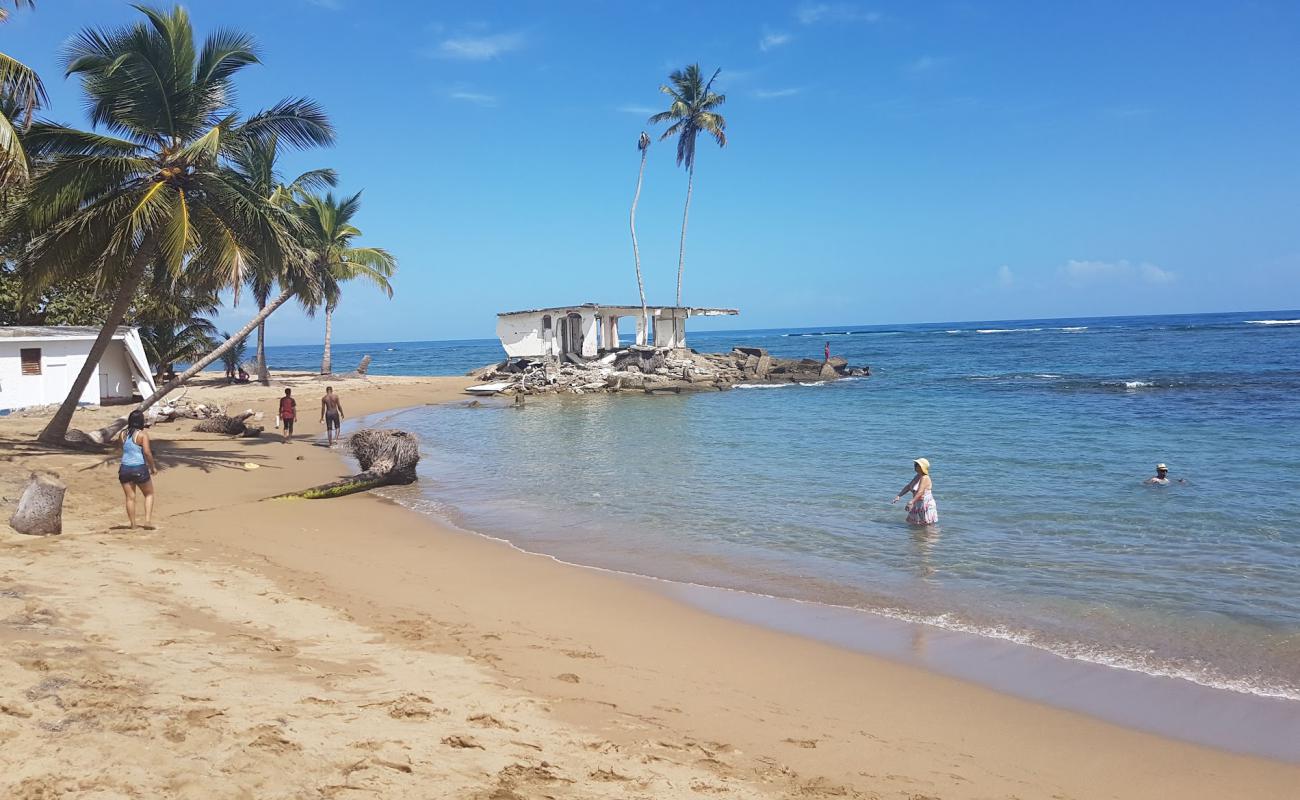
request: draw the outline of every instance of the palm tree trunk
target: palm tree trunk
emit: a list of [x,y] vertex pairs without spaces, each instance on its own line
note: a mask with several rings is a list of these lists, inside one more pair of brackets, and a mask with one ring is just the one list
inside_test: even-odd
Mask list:
[[248,323],[223,343],[193,364],[185,372],[163,385],[137,406],[137,410],[145,410],[192,378],[209,365],[218,360],[237,344],[248,336],[276,310],[293,296],[292,289],[285,289],[277,298],[267,305]]
[[676,305],[680,307],[682,303],[682,282],[684,263],[684,256],[689,210],[693,188],[694,162],[688,172],[688,189],[684,209],[679,252],[679,261],[677,277]]
[[[257,335],[256,356],[258,380],[262,385],[269,385],[269,375],[265,352],[265,322],[261,322],[257,328]],[[266,302],[259,302],[259,315],[265,308]]]
[[332,374],[331,345],[332,319],[332,307],[326,304],[325,313],[325,326],[324,349],[320,373],[324,375]]
[[641,148],[642,155],[636,188],[630,214],[630,225],[637,283],[642,311],[642,329],[647,340],[637,343],[642,344],[649,340],[649,328],[648,311],[639,256],[639,250],[635,227],[636,211],[642,187],[643,177],[649,148]]
[[[677,279],[676,305],[679,309],[682,305],[682,287],[684,263],[684,254],[690,203],[693,190],[694,161],[692,161],[688,173],[688,190],[684,207],[679,254],[679,261]],[[681,329],[683,322],[677,317],[678,312],[674,311],[673,318],[674,343],[682,343],[684,338]]]
[[66,436],[81,397],[92,376],[97,374],[97,368],[117,329],[123,320],[143,276],[148,254],[151,250],[152,241],[146,240],[137,252],[128,272],[124,275],[106,319],[64,401],[54,416],[38,436],[38,440],[46,444],[59,445],[67,444]]

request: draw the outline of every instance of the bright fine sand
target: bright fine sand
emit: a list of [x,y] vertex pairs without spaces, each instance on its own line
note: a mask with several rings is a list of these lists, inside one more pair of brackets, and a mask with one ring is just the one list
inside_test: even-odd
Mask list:
[[[301,375],[277,375],[271,387],[209,385],[189,389],[190,397],[272,413],[285,385],[294,385],[302,413],[299,441],[284,446],[273,429],[259,441],[193,433],[189,421],[158,425],[151,433],[159,463],[157,531],[125,531],[115,457],[50,451],[33,443],[43,415],[0,419],[0,493],[7,518],[31,468],[53,469],[69,484],[62,537],[26,537],[0,527],[0,798],[621,798],[644,797],[1077,798],[1291,798],[1300,797],[1300,767],[1208,749],[1126,729],[907,666],[711,616],[624,577],[568,566],[459,531],[369,494],[321,501],[262,501],[266,496],[334,479],[347,471],[338,454],[315,445],[320,382]],[[460,378],[372,378],[334,381],[350,416],[462,398]],[[117,409],[79,411],[80,428],[112,418]]]

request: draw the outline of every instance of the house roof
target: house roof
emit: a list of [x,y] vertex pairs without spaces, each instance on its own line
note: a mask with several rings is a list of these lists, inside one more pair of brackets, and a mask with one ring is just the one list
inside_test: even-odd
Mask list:
[[[565,313],[582,309],[608,312],[620,315],[630,315],[639,314],[643,308],[639,305],[604,305],[591,302],[566,306],[529,309],[497,313],[500,317],[530,314],[552,314]],[[652,312],[672,310],[684,310],[688,316],[706,316],[739,315],[738,309],[666,306],[647,305],[646,309]]]
[[[97,326],[0,326],[0,339],[48,339],[52,340],[63,339],[92,339],[98,336],[101,329]],[[132,328],[125,326],[119,326],[114,334],[114,339],[124,338]]]

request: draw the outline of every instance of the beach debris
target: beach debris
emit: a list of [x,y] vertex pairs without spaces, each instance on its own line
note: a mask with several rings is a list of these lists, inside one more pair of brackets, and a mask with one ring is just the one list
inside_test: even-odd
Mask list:
[[416,480],[416,466],[419,460],[419,445],[417,436],[406,431],[390,429],[361,429],[349,438],[346,446],[357,460],[363,471],[355,475],[300,491],[278,495],[267,499],[325,499],[338,497],[387,485],[409,484]]
[[259,469],[260,465],[250,462],[245,462],[242,466],[244,470],[249,471]]
[[66,486],[55,472],[42,470],[33,472],[19,499],[17,507],[10,519],[9,523],[12,528],[20,533],[31,535],[56,535],[62,533],[62,507]]
[[845,359],[836,357],[826,360],[777,358],[762,348],[738,346],[728,353],[701,353],[685,348],[674,349],[630,346],[588,361],[569,353],[563,361],[552,357],[510,359],[472,371],[468,375],[483,382],[465,390],[474,395],[516,395],[555,393],[598,394],[631,391],[651,394],[725,390],[743,384],[813,383],[870,374],[869,367],[850,367]]
[[[245,421],[255,415],[251,409],[235,416],[229,416],[222,414],[203,420],[193,426],[193,430],[197,432],[218,433],[236,436],[245,435],[248,427]],[[258,427],[256,431],[260,434],[262,427]]]

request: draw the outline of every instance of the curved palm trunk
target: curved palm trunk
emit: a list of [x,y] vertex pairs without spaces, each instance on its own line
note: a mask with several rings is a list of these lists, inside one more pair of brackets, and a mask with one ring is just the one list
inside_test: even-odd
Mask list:
[[38,436],[38,440],[46,444],[61,445],[67,444],[66,436],[81,397],[92,376],[96,375],[99,363],[112,340],[114,333],[123,320],[143,276],[150,242],[146,242],[137,253],[128,273],[124,276],[104,324],[100,331],[67,396],[54,416]]
[[[693,190],[694,161],[692,162],[688,174],[688,190],[684,208],[679,251],[679,260],[677,280],[676,307],[682,307],[682,287],[684,263],[684,255],[690,204]],[[681,323],[674,312],[673,324],[676,342],[682,341],[682,336],[679,327]]]
[[333,309],[327,304],[325,311],[325,326],[324,349],[320,374],[332,374],[331,344],[332,320],[332,313]]
[[[258,381],[263,385],[269,385],[269,373],[265,353],[265,321],[258,324],[257,331],[256,358]],[[265,300],[259,303],[259,315],[263,312],[266,306]]]
[[688,172],[688,189],[684,209],[679,252],[679,261],[677,277],[676,305],[680,307],[682,302],[682,280],[684,264],[684,255],[690,204],[693,190],[694,163],[693,162]]
[[136,407],[140,410],[145,410],[174,390],[192,378],[209,365],[220,359],[239,342],[246,338],[277,309],[293,296],[292,290],[286,289],[273,301],[267,305],[248,323],[223,343],[193,364],[184,372],[159,388]]
[[636,276],[642,311],[642,329],[646,338],[640,345],[649,341],[649,320],[639,254],[639,248],[635,228],[636,212],[642,187],[643,177],[649,148],[643,148],[641,161],[636,188],[630,212],[630,225]]

